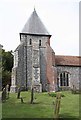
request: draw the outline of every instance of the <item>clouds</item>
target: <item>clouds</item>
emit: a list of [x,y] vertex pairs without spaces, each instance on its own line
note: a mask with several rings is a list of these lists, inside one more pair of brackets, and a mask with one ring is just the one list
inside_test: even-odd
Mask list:
[[54,0],[1,0],[0,5],[0,18],[1,16],[0,23],[0,34],[1,32],[0,39],[0,43],[3,44],[4,48],[7,50],[13,50],[16,48],[20,41],[19,38],[19,31],[20,33],[25,23],[28,19],[32,12],[35,6],[37,12],[39,16],[45,25],[47,29],[52,35],[51,41],[51,45],[54,50],[56,54],[61,54],[74,55],[78,55],[79,53],[79,2],[75,0],[56,0],[58,1]]

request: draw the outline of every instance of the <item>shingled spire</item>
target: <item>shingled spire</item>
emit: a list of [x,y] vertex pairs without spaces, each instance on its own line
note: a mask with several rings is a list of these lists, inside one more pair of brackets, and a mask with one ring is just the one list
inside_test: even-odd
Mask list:
[[21,33],[31,34],[42,35],[50,35],[42,22],[37,13],[34,7],[34,10],[27,22],[24,27]]

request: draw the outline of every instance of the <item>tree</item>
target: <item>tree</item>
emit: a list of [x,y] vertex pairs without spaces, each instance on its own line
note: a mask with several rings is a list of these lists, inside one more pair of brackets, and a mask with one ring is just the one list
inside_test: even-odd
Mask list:
[[11,72],[13,65],[13,58],[12,51],[5,52],[5,50],[2,50],[2,62],[3,70],[6,71],[6,70]]
[[7,84],[11,84],[11,73],[13,65],[13,56],[12,51],[8,51],[6,52],[3,48],[2,50],[2,85],[4,88]]

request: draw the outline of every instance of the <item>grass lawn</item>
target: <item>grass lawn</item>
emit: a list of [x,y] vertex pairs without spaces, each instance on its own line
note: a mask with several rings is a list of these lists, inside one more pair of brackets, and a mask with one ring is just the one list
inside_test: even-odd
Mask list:
[[[2,108],[2,114],[3,118],[54,118],[54,109],[53,100],[55,103],[55,99],[57,98],[49,96],[48,93],[44,92],[45,93],[35,93],[36,100],[35,98],[34,103],[35,104],[30,104],[30,94],[31,96],[30,92],[22,92],[21,95],[23,97],[24,101],[24,104],[23,102],[22,104],[20,99],[17,99],[17,95],[16,93],[12,93],[10,94],[10,98],[3,103],[2,106],[3,110]],[[69,92],[65,91],[67,92],[63,92],[61,93],[65,95],[66,96],[61,98],[61,105],[59,117],[62,118],[78,118],[79,116],[79,95],[77,94],[71,94],[71,92]]]

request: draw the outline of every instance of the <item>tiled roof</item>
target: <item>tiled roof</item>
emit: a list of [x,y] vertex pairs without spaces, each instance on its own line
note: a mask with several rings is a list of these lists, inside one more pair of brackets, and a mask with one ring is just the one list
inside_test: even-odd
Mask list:
[[55,55],[55,61],[56,65],[61,66],[66,66],[64,65],[71,66],[81,66],[81,56],[67,56]]
[[31,34],[35,34],[38,35],[36,34],[41,35],[50,35],[44,25],[41,20],[37,14],[35,8],[29,19],[25,25],[21,33]]

